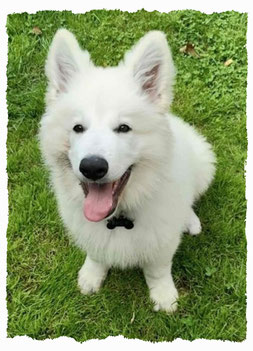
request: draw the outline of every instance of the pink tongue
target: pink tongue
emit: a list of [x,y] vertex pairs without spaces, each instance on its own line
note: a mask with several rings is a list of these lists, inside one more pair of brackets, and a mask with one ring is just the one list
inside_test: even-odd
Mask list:
[[112,183],[102,184],[91,183],[88,187],[89,187],[89,191],[87,196],[84,202],[84,207],[83,209],[85,217],[90,221],[96,222],[101,220],[105,218],[110,212],[112,208],[113,203],[112,188]]

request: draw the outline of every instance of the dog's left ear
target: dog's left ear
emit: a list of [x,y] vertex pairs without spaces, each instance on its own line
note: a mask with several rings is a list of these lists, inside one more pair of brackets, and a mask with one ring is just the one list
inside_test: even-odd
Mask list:
[[158,106],[161,111],[165,112],[171,104],[173,97],[172,90],[176,71],[174,66],[170,49],[167,43],[166,37],[164,33],[159,31],[152,31],[143,36],[139,41],[125,56],[124,60],[125,64],[130,70],[142,93],[146,94],[150,100]]

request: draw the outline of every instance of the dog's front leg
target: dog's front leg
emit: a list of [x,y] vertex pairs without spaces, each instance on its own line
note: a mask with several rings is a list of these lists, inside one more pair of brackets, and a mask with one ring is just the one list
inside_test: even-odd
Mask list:
[[83,294],[89,294],[97,292],[101,286],[103,282],[106,277],[108,271],[108,267],[103,264],[92,259],[87,255],[86,259],[84,264],[80,270],[78,276],[78,285],[80,289]]
[[154,304],[154,311],[162,310],[168,313],[174,312],[177,308],[177,303],[178,293],[173,281],[171,273],[171,268],[172,262],[167,263],[156,262],[147,264],[143,267],[143,269],[146,281],[150,291],[150,297]]

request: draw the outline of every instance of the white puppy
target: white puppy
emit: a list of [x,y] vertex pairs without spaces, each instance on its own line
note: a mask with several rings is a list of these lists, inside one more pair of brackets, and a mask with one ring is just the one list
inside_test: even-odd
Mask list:
[[126,54],[124,59],[117,67],[103,68],[93,66],[88,53],[81,50],[74,36],[67,30],[61,29],[56,34],[51,45],[46,66],[46,72],[49,82],[46,100],[46,111],[41,121],[40,136],[41,149],[45,160],[51,172],[51,177],[63,221],[69,230],[77,245],[87,253],[86,260],[79,273],[78,283],[82,292],[86,294],[98,291],[110,267],[116,266],[121,268],[137,266],[142,267],[155,310],[175,311],[178,294],[171,275],[171,269],[173,256],[179,244],[183,231],[187,230],[192,234],[198,234],[201,230],[200,223],[192,208],[194,202],[208,187],[214,175],[215,169],[215,158],[210,146],[192,127],[168,112],[169,107],[173,98],[172,91],[175,74],[171,53],[164,34],[158,31],[149,32]]

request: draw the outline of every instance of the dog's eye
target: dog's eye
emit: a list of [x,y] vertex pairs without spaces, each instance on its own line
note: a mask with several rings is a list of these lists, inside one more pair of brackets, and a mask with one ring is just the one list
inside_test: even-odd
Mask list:
[[119,133],[126,133],[130,131],[131,131],[131,129],[128,125],[124,124],[121,125],[117,128],[114,130],[117,131]]
[[84,127],[82,125],[78,124],[74,126],[73,129],[76,133],[80,133],[84,132]]

